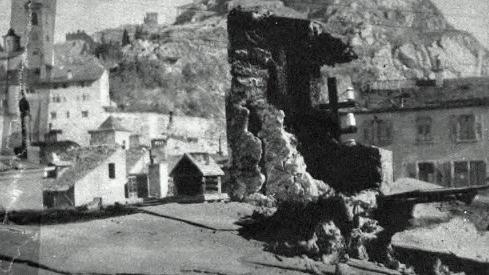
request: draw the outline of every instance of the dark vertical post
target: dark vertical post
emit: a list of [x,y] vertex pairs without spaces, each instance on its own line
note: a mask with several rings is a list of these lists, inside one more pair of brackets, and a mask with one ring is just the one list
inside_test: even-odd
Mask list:
[[340,119],[338,109],[338,98],[337,83],[336,78],[330,76],[327,80],[328,90],[328,94],[330,110],[332,115],[333,123],[332,136],[338,141],[340,141],[341,132]]
[[30,134],[29,130],[30,125],[29,121],[30,115],[30,108],[28,100],[26,98],[24,93],[22,91],[22,97],[20,101],[19,102],[19,107],[21,122],[22,145],[21,149],[22,147],[21,158],[27,159],[27,147],[29,146],[30,140]]

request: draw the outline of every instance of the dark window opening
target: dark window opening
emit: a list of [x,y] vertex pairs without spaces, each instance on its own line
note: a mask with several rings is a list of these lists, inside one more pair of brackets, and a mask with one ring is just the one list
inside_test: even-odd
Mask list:
[[423,181],[434,183],[435,181],[435,168],[434,163],[429,162],[425,162],[423,163],[418,163],[418,178]]
[[475,119],[474,115],[460,115],[458,118],[458,140],[463,141],[471,140],[475,140],[476,138],[475,123]]
[[429,142],[433,140],[432,133],[432,119],[429,117],[420,117],[416,119],[416,129],[417,133],[416,137],[416,141],[420,143],[427,142]]
[[38,17],[37,13],[33,12],[31,15],[31,24],[35,26],[39,25],[38,24]]
[[455,187],[468,186],[469,184],[469,171],[468,162],[462,161],[464,162],[454,162],[454,183]]
[[108,165],[108,169],[109,177],[110,179],[114,179],[116,178],[115,171],[115,163],[109,163]]

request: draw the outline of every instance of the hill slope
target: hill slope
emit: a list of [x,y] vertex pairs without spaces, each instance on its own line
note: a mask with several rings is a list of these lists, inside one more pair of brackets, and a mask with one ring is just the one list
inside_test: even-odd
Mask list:
[[[175,25],[140,31],[136,41],[133,37],[135,30],[130,28],[131,44],[123,47],[114,44],[110,45],[116,53],[105,57],[106,62],[112,65],[117,64],[111,73],[111,90],[114,100],[128,111],[152,111],[165,112],[173,110],[180,114],[224,118],[224,94],[230,86],[230,77],[227,59],[227,37],[226,14],[228,9],[235,6],[264,6],[279,15],[311,19],[323,22],[331,33],[350,40],[360,58],[352,63],[324,70],[349,77],[359,89],[365,88],[370,82],[420,78],[434,78],[433,68],[439,58],[447,77],[455,77],[489,75],[489,54],[473,36],[450,26],[439,10],[428,0],[351,0],[347,1],[321,0],[300,1],[296,0],[272,1],[248,0],[202,0],[189,6],[179,16]],[[102,32],[96,35],[109,37],[117,42],[122,40],[122,27]]]

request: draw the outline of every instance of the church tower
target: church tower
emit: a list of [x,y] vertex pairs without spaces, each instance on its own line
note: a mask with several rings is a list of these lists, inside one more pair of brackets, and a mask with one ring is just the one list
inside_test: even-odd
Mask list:
[[12,0],[11,9],[11,27],[20,37],[21,46],[25,48],[27,56],[27,62],[26,66],[37,74],[42,78],[46,77],[47,73],[53,64],[53,45],[56,11],[56,0]]

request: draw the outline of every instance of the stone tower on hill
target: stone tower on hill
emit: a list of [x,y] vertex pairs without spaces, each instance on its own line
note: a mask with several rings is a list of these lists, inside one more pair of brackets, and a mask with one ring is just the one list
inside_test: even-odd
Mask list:
[[53,64],[53,45],[55,24],[56,8],[56,0],[12,0],[11,9],[11,20],[10,24],[12,29],[20,36],[21,47],[26,49],[28,62],[27,67],[32,70],[42,78],[44,78]]

